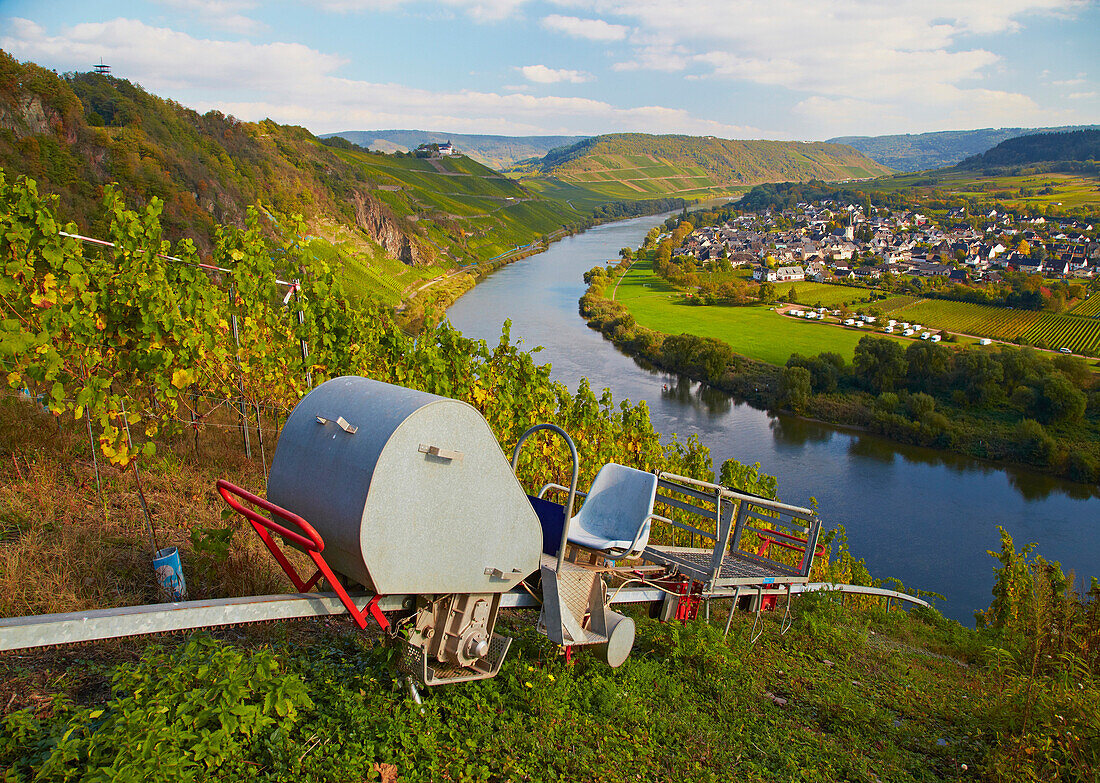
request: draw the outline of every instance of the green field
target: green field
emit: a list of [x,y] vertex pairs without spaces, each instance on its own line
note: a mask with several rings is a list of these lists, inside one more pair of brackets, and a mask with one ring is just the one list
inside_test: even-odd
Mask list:
[[1021,310],[953,301],[921,299],[909,305],[892,310],[890,314],[893,318],[918,322],[933,327],[1001,340],[1012,341],[1020,338],[1030,344],[1041,344],[1054,349],[1066,348],[1076,353],[1095,355],[1100,351],[1100,319],[1071,314],[1061,314],[1039,311]]
[[805,281],[793,283],[775,283],[780,298],[784,301],[795,302],[787,298],[792,285],[795,290],[798,304],[813,306],[821,306],[835,308],[845,303],[851,305],[870,301],[873,292],[868,289],[814,282]]
[[644,261],[634,265],[621,281],[614,297],[628,307],[638,324],[668,334],[688,333],[704,337],[711,337],[724,341],[741,355],[782,366],[792,354],[814,355],[827,351],[837,352],[850,362],[857,342],[867,333],[834,325],[803,321],[781,315],[765,306],[728,307],[724,306],[695,306],[682,303],[682,295],[653,273],[651,263]]

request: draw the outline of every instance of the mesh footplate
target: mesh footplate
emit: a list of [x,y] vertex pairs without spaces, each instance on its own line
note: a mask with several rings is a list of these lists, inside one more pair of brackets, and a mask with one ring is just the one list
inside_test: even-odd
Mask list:
[[[723,557],[718,573],[713,575],[716,586],[767,584],[803,582],[807,580],[792,571],[761,563],[745,557],[728,554]],[[648,546],[642,557],[646,561],[669,566],[698,581],[709,582],[712,577],[711,565],[713,554],[712,550],[669,549],[663,550]]]
[[457,666],[434,660],[429,662],[428,657],[421,648],[402,642],[404,649],[398,668],[405,673],[415,677],[425,686],[456,683],[491,678],[498,673],[512,641],[510,637],[502,636],[494,633],[491,638],[489,650],[486,656],[470,667]]

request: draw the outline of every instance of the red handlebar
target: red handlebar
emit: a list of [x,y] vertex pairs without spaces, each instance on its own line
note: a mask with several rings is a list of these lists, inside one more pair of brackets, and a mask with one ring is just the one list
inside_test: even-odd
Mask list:
[[[303,593],[309,592],[323,576],[361,629],[366,627],[368,613],[375,619],[383,630],[389,630],[390,623],[378,606],[380,595],[373,596],[362,611],[357,608],[338,578],[321,555],[324,548],[323,540],[314,528],[301,517],[225,480],[218,480],[216,484],[217,490],[228,505],[248,520],[256,532],[299,591]],[[272,536],[272,532],[303,548],[318,569],[309,580],[304,580],[281,550]],[[242,504],[240,499],[298,528],[299,532],[291,529]]]
[[[250,521],[259,524],[307,550],[319,553],[324,550],[324,543],[317,531],[301,517],[221,478],[215,485],[225,501],[235,510]],[[291,530],[241,504],[230,495],[234,495],[298,527],[302,533]]]

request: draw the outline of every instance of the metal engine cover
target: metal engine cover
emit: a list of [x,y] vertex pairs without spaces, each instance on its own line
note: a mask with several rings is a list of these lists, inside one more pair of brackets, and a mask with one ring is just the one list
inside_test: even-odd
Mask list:
[[488,424],[476,409],[463,402],[359,377],[346,376],[330,380],[306,395],[294,409],[281,432],[270,473],[267,495],[271,501],[306,519],[325,541],[324,556],[334,570],[378,594],[494,593],[506,591],[538,568],[542,542],[541,525]]

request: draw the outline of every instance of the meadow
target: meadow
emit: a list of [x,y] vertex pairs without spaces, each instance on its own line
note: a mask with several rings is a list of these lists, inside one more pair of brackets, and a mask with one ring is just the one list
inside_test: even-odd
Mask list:
[[615,293],[615,299],[628,307],[638,324],[668,334],[688,333],[699,336],[716,338],[730,345],[737,353],[775,365],[784,365],[792,353],[814,355],[828,351],[837,353],[851,362],[855,347],[866,332],[827,324],[803,321],[780,315],[768,306],[702,306],[686,304],[681,293],[653,273],[651,263],[644,261],[636,264],[624,275]]
[[[842,285],[837,285],[807,281],[792,283],[775,283],[781,300],[815,307],[822,306],[832,308],[836,308],[842,305],[853,305],[870,301],[874,292],[868,289]],[[792,299],[787,295],[793,286],[796,294],[796,299]]]

